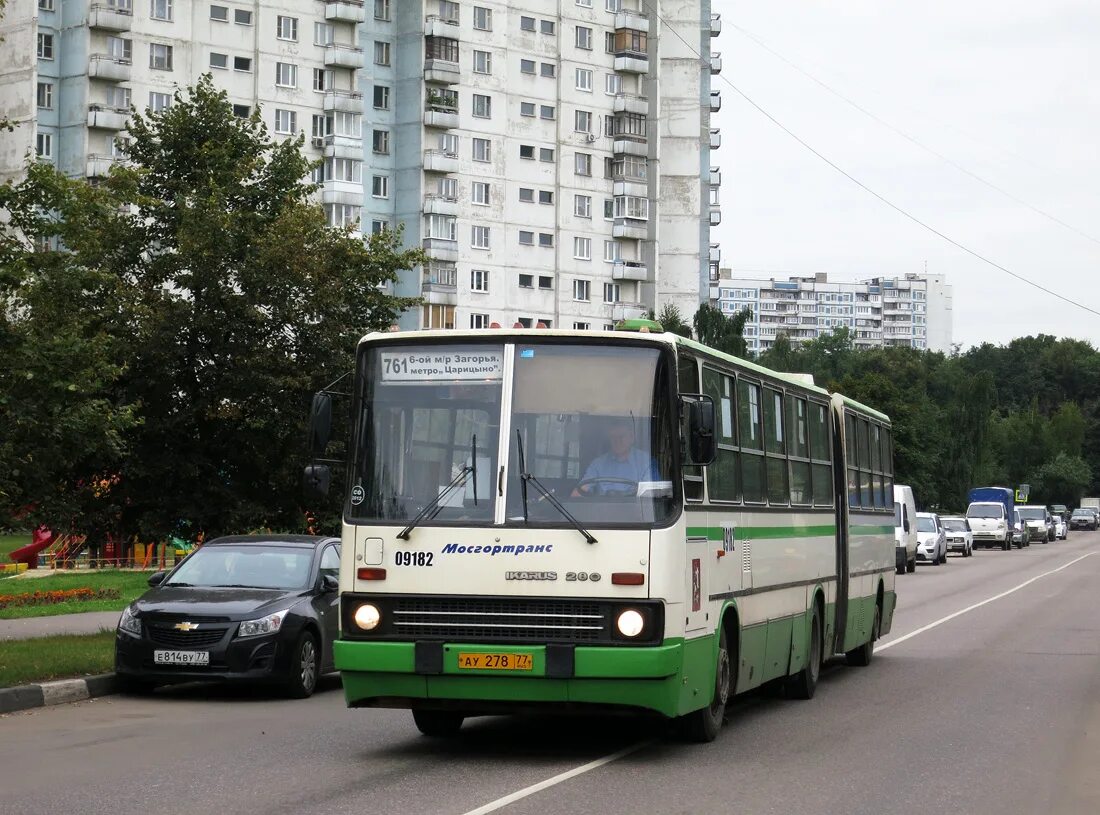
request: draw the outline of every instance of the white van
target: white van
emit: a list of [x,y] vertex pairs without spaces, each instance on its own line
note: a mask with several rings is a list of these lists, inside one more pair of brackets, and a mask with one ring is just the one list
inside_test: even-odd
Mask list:
[[915,571],[918,541],[915,500],[910,486],[894,484],[896,564],[898,574]]

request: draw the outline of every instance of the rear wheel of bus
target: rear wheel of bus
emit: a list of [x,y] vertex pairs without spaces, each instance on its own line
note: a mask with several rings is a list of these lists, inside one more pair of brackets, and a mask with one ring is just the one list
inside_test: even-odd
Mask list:
[[412,710],[413,718],[418,729],[423,735],[431,737],[451,737],[457,735],[464,721],[464,715],[450,711],[420,710]]

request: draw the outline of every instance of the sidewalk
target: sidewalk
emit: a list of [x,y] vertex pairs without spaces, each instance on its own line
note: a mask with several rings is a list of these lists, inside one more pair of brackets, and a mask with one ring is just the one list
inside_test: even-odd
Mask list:
[[0,641],[33,638],[57,634],[87,634],[96,633],[102,629],[116,629],[122,611],[104,611],[4,620],[0,620]]

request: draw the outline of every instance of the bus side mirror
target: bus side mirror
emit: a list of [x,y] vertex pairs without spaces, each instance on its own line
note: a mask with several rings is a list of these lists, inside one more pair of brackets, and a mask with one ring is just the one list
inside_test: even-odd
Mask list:
[[688,437],[689,453],[692,464],[708,465],[715,460],[717,451],[717,442],[715,432],[715,411],[713,401],[706,395],[688,403]]
[[910,523],[908,517],[903,518],[903,528],[905,533],[909,533],[910,529]]
[[313,457],[318,457],[323,454],[330,440],[332,424],[332,400],[330,394],[322,391],[314,394],[310,412],[308,432],[308,444],[310,452]]
[[329,466],[324,464],[313,464],[306,466],[304,474],[304,490],[308,499],[322,499],[328,495],[331,482],[331,471]]

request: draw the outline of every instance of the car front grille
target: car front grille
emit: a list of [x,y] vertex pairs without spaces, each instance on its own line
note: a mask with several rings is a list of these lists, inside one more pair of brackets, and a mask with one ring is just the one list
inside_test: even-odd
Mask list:
[[158,624],[152,623],[147,627],[149,639],[156,643],[182,649],[208,647],[221,641],[226,631],[226,627],[208,628],[202,627],[192,631],[183,631],[177,630],[167,623]]

